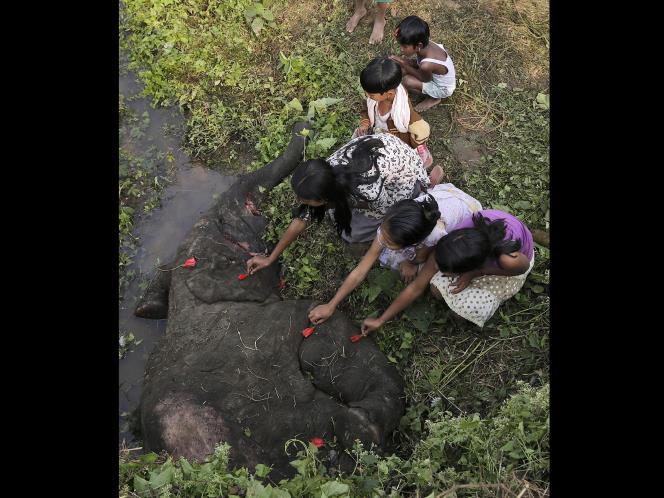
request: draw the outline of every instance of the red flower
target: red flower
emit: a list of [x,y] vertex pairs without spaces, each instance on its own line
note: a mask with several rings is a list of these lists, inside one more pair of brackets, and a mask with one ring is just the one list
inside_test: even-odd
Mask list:
[[238,276],[238,280],[243,280],[249,277],[249,274],[241,274]]
[[284,279],[281,279],[279,284],[279,288],[284,290],[286,283]]
[[310,439],[310,442],[316,446],[318,448],[320,448],[325,445],[323,444],[325,443],[323,439],[318,437],[313,437],[315,438]]
[[184,268],[188,268],[193,267],[196,265],[197,261],[195,257],[190,257],[192,258],[187,259],[183,265]]
[[302,335],[306,338],[313,334],[315,330],[315,328],[313,327],[307,327],[309,328],[305,328],[302,332]]
[[351,342],[355,343],[361,340],[363,336],[361,335],[352,335],[354,336],[350,336],[350,338]]

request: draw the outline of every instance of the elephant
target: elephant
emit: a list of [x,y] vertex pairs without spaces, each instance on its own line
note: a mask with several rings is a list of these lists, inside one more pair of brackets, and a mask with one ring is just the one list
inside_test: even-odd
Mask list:
[[242,280],[237,277],[244,272],[249,253],[265,251],[261,236],[267,224],[259,209],[268,192],[293,171],[303,155],[309,123],[299,122],[292,127],[290,143],[280,156],[257,171],[240,176],[233,186],[199,219],[179,247],[172,263],[161,266],[134,309],[137,317],[168,320],[164,336],[159,339],[146,364],[144,387],[138,408],[141,434],[146,450],[165,451],[176,457],[204,460],[222,440],[230,444],[230,463],[252,469],[259,463],[272,466],[272,477],[289,477],[295,473],[284,445],[291,439],[307,441],[317,437],[323,440],[322,454],[341,467],[356,439],[383,452],[389,446],[389,437],[398,424],[405,407],[403,379],[370,337],[354,343],[348,338],[360,331],[340,310],[306,339],[301,332],[309,325],[308,312],[314,304],[311,300],[282,300],[277,264]]

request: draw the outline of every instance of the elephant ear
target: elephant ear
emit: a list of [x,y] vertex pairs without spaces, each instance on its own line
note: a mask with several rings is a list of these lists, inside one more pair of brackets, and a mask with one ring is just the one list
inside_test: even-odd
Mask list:
[[229,254],[216,255],[208,260],[201,260],[185,283],[190,292],[197,298],[208,304],[223,301],[248,302],[263,302],[271,295],[278,292],[278,278],[269,271],[260,272],[243,280],[238,280],[238,275],[245,272],[244,261],[240,259],[229,248],[224,248]]

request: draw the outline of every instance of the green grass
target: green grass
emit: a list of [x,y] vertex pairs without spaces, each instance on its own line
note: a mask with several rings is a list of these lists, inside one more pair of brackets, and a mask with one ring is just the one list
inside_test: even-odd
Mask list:
[[[244,171],[258,168],[278,155],[288,142],[291,123],[308,115],[312,101],[315,130],[307,148],[306,157],[324,156],[347,140],[356,124],[362,97],[358,76],[361,69],[373,56],[397,52],[397,45],[390,37],[378,48],[367,45],[371,24],[361,24],[351,37],[343,29],[350,12],[350,2],[342,0],[298,3],[282,0],[262,3],[274,14],[275,26],[267,26],[256,36],[244,14],[255,2],[247,0],[174,3],[164,0],[127,0],[123,28],[134,68],[146,83],[146,94],[160,105],[181,105],[187,114],[186,149],[211,167]],[[389,495],[391,486],[406,494],[440,491],[461,483],[501,483],[513,489],[525,479],[534,485],[524,496],[541,496],[546,488],[548,445],[514,435],[512,449],[495,450],[500,438],[493,436],[506,401],[525,396],[540,408],[549,384],[549,325],[548,316],[549,250],[537,245],[535,267],[521,291],[503,305],[482,330],[466,322],[459,324],[449,317],[445,306],[426,295],[376,335],[377,344],[402,373],[406,384],[407,410],[394,436],[395,456],[374,461],[361,479],[345,481],[353,493],[374,482]],[[430,147],[437,163],[443,165],[452,182],[481,201],[484,206],[512,211],[532,228],[549,229],[548,29],[546,3],[497,0],[485,3],[440,1],[396,3],[400,17],[416,12],[429,21],[434,41],[442,41],[454,58],[460,86],[449,101],[424,114],[432,128]],[[284,298],[309,297],[323,301],[329,299],[358,260],[348,255],[328,221],[310,227],[283,255]],[[357,323],[384,310],[403,286],[389,270],[373,268],[368,279],[341,306]],[[271,191],[263,211],[269,221],[265,239],[276,243],[288,224],[295,200],[287,180]],[[444,456],[427,445],[430,439],[449,435],[465,433],[465,445]],[[481,155],[479,164],[471,167],[455,151],[455,140],[468,139]],[[319,496],[323,481],[315,481],[305,490],[297,480],[282,487],[295,495]],[[220,469],[220,475],[240,491],[256,482],[242,470],[233,477]],[[459,488],[456,496],[490,496],[496,488]],[[527,420],[526,411],[514,410],[510,415],[513,425]],[[536,413],[540,429],[548,414],[544,407]],[[309,447],[300,459],[314,463],[315,454]],[[430,475],[436,475],[434,489],[423,484]],[[133,488],[130,476],[120,479],[128,491]],[[510,468],[505,452],[512,452],[514,463]],[[388,16],[387,35],[396,21]],[[252,153],[236,144],[253,144]],[[329,98],[340,99],[329,105],[321,105]]]

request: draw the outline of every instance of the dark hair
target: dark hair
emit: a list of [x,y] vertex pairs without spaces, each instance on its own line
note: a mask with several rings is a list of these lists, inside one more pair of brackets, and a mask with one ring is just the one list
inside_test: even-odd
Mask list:
[[416,244],[422,241],[431,233],[440,217],[440,213],[437,202],[431,195],[427,195],[423,201],[419,202],[412,199],[405,199],[398,202],[389,209],[384,218],[382,224],[392,242],[399,246],[404,247]]
[[[334,168],[324,159],[314,159],[303,162],[295,169],[291,181],[294,192],[303,199],[332,203],[334,212],[334,221],[339,234],[344,230],[349,236],[351,232],[350,222],[352,217],[349,203],[350,199],[371,201],[359,192],[358,187],[363,184],[372,184],[381,177],[377,165],[377,158],[383,155],[379,150],[383,145],[382,141],[372,136],[365,136],[354,140],[340,149],[342,162]],[[322,220],[326,207],[322,206],[310,209],[318,221]],[[301,205],[297,210],[300,214],[306,207]],[[373,175],[367,174],[373,167],[376,171]],[[382,180],[378,191],[382,190]],[[355,147],[349,152],[351,144]]]
[[362,71],[360,75],[360,80],[362,87],[366,92],[373,93],[384,93],[389,90],[396,89],[402,80],[402,71],[400,65],[388,57],[377,57],[372,60]]
[[423,48],[427,46],[429,42],[430,32],[428,23],[419,17],[417,16],[408,16],[399,23],[395,31],[395,37],[400,45],[409,45],[416,46],[418,43],[422,43]]
[[441,272],[462,273],[476,269],[481,267],[489,256],[499,257],[500,255],[518,251],[521,247],[521,241],[503,240],[506,232],[505,223],[503,219],[491,221],[484,217],[479,212],[473,215],[474,227],[461,229],[452,231],[440,239],[436,246],[435,253],[435,258]]

